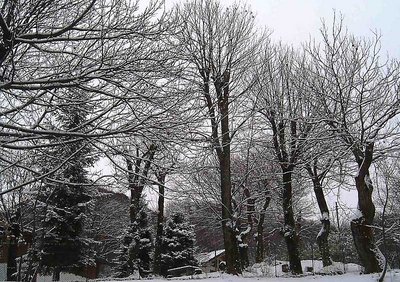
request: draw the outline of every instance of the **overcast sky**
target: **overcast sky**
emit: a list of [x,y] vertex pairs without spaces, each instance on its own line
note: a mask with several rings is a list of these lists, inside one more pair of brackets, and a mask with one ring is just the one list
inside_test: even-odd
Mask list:
[[[328,23],[332,22],[334,10],[344,15],[344,23],[350,32],[358,36],[371,36],[373,30],[381,33],[382,37],[382,52],[388,52],[390,56],[400,60],[400,0],[219,0],[222,4],[227,6],[236,2],[241,3],[247,3],[256,14],[257,22],[261,27],[265,26],[273,31],[273,38],[295,46],[299,46],[303,42],[308,40],[310,36],[314,37],[318,37],[322,18]],[[186,2],[188,0],[165,0],[167,9],[174,3]]]
[[[252,9],[257,15],[257,20],[260,26],[265,26],[273,30],[273,39],[280,39],[288,44],[298,45],[304,41],[308,40],[310,35],[314,37],[318,36],[319,29],[321,26],[321,19],[324,18],[328,23],[332,22],[334,10],[343,14],[345,26],[347,26],[350,32],[359,36],[371,36],[371,30],[376,30],[382,34],[382,51],[389,53],[391,57],[395,57],[400,59],[400,0],[246,0],[239,3],[245,2],[250,5]],[[227,0],[221,0],[221,2],[228,5],[235,1]]]
[[[241,3],[247,3],[255,13],[259,27],[266,27],[273,31],[273,38],[298,47],[303,42],[308,41],[311,36],[319,39],[319,31],[323,18],[328,24],[332,22],[334,10],[344,16],[344,24],[350,32],[357,36],[372,36],[372,31],[378,31],[382,36],[381,42],[383,52],[387,52],[391,57],[400,59],[400,0],[219,0],[222,4],[227,6],[236,2]],[[340,202],[349,206],[355,208],[357,204],[357,197],[355,191],[349,192],[340,189]],[[332,207],[337,199],[336,192],[329,195],[329,205]],[[172,3],[184,2],[187,0],[166,0],[166,6],[170,8]]]

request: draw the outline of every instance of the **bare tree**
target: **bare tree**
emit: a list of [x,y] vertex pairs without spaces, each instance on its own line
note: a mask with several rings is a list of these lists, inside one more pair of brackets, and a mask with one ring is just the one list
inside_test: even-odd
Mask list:
[[[164,101],[157,111],[148,111],[148,104],[160,104],[159,100],[167,94],[162,88],[167,82],[166,76],[161,75],[172,63],[162,39],[168,30],[160,1],[151,1],[147,7],[139,7],[138,1],[114,1],[92,0],[57,1],[39,0],[30,1],[20,0],[16,1],[3,1],[0,8],[0,90],[2,94],[0,101],[0,145],[2,150],[8,149],[10,154],[2,154],[2,161],[11,166],[19,165],[34,174],[31,180],[9,189],[15,189],[46,177],[34,168],[30,168],[24,159],[16,159],[15,150],[27,150],[60,145],[55,142],[48,142],[62,136],[69,136],[70,143],[85,139],[94,142],[105,139],[111,136],[124,137],[152,127],[159,127],[165,125],[154,121],[170,109],[174,102]],[[55,128],[50,114],[56,110],[66,91],[77,93],[86,93],[89,99],[85,100],[78,98],[66,103],[77,106],[90,102],[95,105],[86,123],[80,128],[62,130]]]
[[398,62],[380,57],[380,36],[376,33],[372,39],[357,38],[346,31],[343,25],[342,19],[335,19],[331,29],[324,24],[321,30],[322,44],[310,43],[306,48],[310,56],[309,73],[307,77],[310,91],[313,95],[321,118],[338,137],[351,153],[356,166],[355,184],[358,195],[358,215],[351,222],[352,233],[358,254],[366,273],[377,272],[381,271],[383,259],[381,253],[374,243],[374,233],[372,228],[375,212],[375,207],[372,197],[373,187],[370,177],[370,168],[375,158],[388,148],[381,143],[396,132],[395,127],[391,120],[399,114],[399,71]]
[[207,112],[208,126],[210,133],[209,141],[218,158],[220,177],[220,190],[222,210],[222,227],[227,267],[227,272],[236,274],[241,272],[238,248],[235,235],[234,216],[232,206],[231,153],[231,143],[237,129],[244,120],[240,119],[238,115],[234,116],[234,107],[243,102],[243,95],[252,86],[252,82],[243,84],[248,69],[251,63],[251,58],[259,52],[260,43],[265,38],[257,36],[254,23],[254,15],[243,7],[235,5],[225,8],[221,7],[218,2],[211,0],[194,0],[176,9],[179,17],[179,24],[183,27],[177,36],[177,41],[181,47],[182,59],[189,64],[186,78],[199,86],[200,94],[197,98],[204,102]]
[[329,245],[328,239],[330,231],[330,218],[328,205],[325,196],[323,188],[323,182],[326,176],[330,169],[331,161],[327,161],[326,166],[321,167],[318,162],[318,158],[315,158],[311,163],[307,163],[305,167],[310,178],[313,184],[313,188],[314,192],[321,215],[321,220],[322,226],[320,231],[317,236],[317,242],[321,255],[324,268],[326,266],[332,265],[332,262],[330,254]]
[[284,216],[284,228],[283,232],[287,247],[291,271],[295,274],[302,273],[299,246],[299,237],[293,210],[293,190],[292,181],[294,170],[301,160],[309,145],[310,133],[316,124],[312,122],[313,114],[312,107],[305,98],[302,88],[302,72],[303,58],[299,57],[293,49],[278,44],[277,46],[266,48],[263,60],[263,66],[258,70],[259,80],[257,87],[258,110],[265,119],[272,134],[272,142],[276,160],[281,168],[282,178],[282,187],[281,189],[282,205]]

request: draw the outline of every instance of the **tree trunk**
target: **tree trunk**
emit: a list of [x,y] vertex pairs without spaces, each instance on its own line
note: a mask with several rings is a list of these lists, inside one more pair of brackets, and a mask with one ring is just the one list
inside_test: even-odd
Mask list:
[[[257,226],[256,243],[256,255],[255,259],[256,263],[260,263],[264,261],[265,256],[264,255],[265,251],[264,244],[263,236],[264,228],[263,224],[259,222]],[[261,222],[261,217],[263,217],[263,222],[265,217],[264,214],[260,216],[260,220]]]
[[132,185],[130,190],[131,194],[130,205],[130,222],[132,225],[135,221],[137,217],[140,202],[141,194],[142,196],[143,187]]
[[284,216],[284,236],[288,252],[290,269],[293,274],[303,274],[302,269],[300,257],[299,246],[299,237],[296,228],[295,224],[293,208],[292,199],[292,166],[287,169],[283,169],[283,191],[282,200]]
[[261,212],[259,219],[257,223],[256,247],[256,263],[259,263],[263,261],[265,252],[264,247],[264,243],[263,236],[264,230],[265,212],[269,205],[271,200],[270,192],[268,189],[266,192],[266,196],[262,211]]
[[217,153],[220,167],[221,189],[222,215],[222,225],[227,272],[234,275],[241,273],[240,257],[239,254],[234,221],[232,210],[232,192],[231,169],[231,155],[230,144],[231,140],[229,122],[229,87],[230,75],[229,71],[225,71],[222,77],[217,78],[214,83],[218,99],[218,106],[221,118],[220,124],[221,126],[221,147],[216,147],[215,149]]
[[60,281],[60,275],[61,271],[60,266],[59,268],[58,266],[53,269],[52,281]]
[[222,227],[224,243],[227,272],[231,274],[237,274],[241,273],[241,269],[238,249],[236,237],[236,233],[234,229],[234,225],[232,215],[232,194],[230,166],[230,160],[229,156],[224,156],[220,162],[221,178],[221,189],[222,211]]
[[161,275],[161,252],[162,252],[161,248],[164,220],[164,202],[165,186],[164,188],[166,175],[165,173],[160,173],[160,175],[157,175],[158,183],[159,181],[158,188],[159,192],[158,201],[157,227],[156,233],[155,244],[154,258],[153,273],[156,274]]
[[368,143],[365,149],[364,156],[362,157],[355,152],[355,156],[359,167],[358,175],[355,177],[355,181],[358,194],[358,208],[360,212],[359,216],[351,221],[351,229],[356,248],[365,273],[372,273],[381,272],[383,268],[384,258],[382,254],[375,244],[374,237],[374,232],[372,226],[375,213],[375,208],[372,199],[373,186],[369,174],[369,168],[372,163],[373,151],[374,143]]
[[375,212],[375,207],[372,201],[372,190],[369,192],[367,186],[372,186],[372,183],[367,184],[364,177],[357,176],[355,178],[358,195],[358,204],[361,214],[359,218],[356,218],[351,221],[351,229],[356,249],[366,274],[370,273],[381,272],[383,267],[380,262],[382,254],[381,254],[374,241],[374,232],[371,226],[372,225]]
[[17,251],[17,237],[13,234],[11,234],[9,241],[8,251],[7,266],[7,281],[16,281],[17,263],[16,265]]
[[330,220],[325,220],[325,218],[321,219],[322,226],[320,231],[317,237],[317,243],[320,251],[323,264],[324,267],[331,265],[332,265],[332,261],[330,255],[330,251],[328,239],[330,231]]
[[243,243],[241,246],[239,243],[239,251],[241,267],[244,269],[248,267],[249,265],[248,247],[249,246],[245,244],[247,243]]
[[332,265],[332,259],[331,261],[328,239],[330,231],[330,222],[328,205],[327,205],[320,180],[318,175],[315,172],[312,176],[312,180],[314,188],[314,191],[320,211],[321,215],[321,222],[322,226],[320,231],[317,237],[317,242],[321,255],[324,268],[326,266]]
[[10,227],[9,229],[10,235],[8,251],[7,266],[7,280],[10,281],[17,281],[17,260],[16,262],[17,256],[18,242],[21,234],[20,231],[20,225],[15,222],[19,222],[21,214],[19,209],[16,210],[14,218],[9,221],[13,222]]
[[[132,225],[135,221],[139,210],[140,201],[144,187],[145,183],[156,149],[155,145],[151,144],[147,152],[141,157],[138,148],[135,156],[137,157],[135,164],[130,159],[126,159],[127,164],[128,178],[129,188],[131,193],[130,206],[130,221]],[[142,169],[141,165],[142,161],[147,157],[147,158]]]
[[246,186],[245,188],[244,186],[243,193],[245,197],[246,204],[247,224],[246,229],[241,231],[239,234],[238,239],[239,255],[240,255],[241,265],[243,269],[249,266],[250,263],[249,258],[248,249],[249,251],[249,244],[251,232],[253,228],[253,223],[255,211],[255,200],[251,195],[249,190]]

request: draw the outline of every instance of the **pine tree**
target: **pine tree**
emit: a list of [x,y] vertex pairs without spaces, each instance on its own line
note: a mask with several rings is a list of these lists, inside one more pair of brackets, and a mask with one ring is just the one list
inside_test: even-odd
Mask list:
[[[51,143],[63,145],[55,145],[46,150],[44,169],[50,171],[55,168],[60,167],[51,177],[44,182],[44,187],[39,196],[39,200],[43,203],[45,211],[42,239],[40,243],[41,255],[41,264],[53,272],[53,280],[58,281],[61,271],[86,265],[93,262],[91,256],[89,240],[83,236],[84,223],[86,218],[87,206],[91,199],[90,184],[86,167],[93,165],[95,159],[91,155],[92,148],[86,140],[72,136],[70,137],[54,138]],[[55,119],[58,123],[59,128],[65,131],[80,131],[90,111],[90,107],[84,94],[80,95],[76,93],[65,93],[65,97],[60,101],[59,110],[55,115]]]
[[194,231],[193,226],[189,225],[181,213],[172,214],[171,219],[167,220],[162,241],[161,268],[161,274],[166,277],[168,269],[189,265],[197,265],[197,262],[194,257],[195,234]]
[[140,201],[140,209],[136,220],[131,224],[123,238],[121,250],[117,262],[117,267],[115,276],[119,278],[131,276],[138,270],[140,277],[145,277],[150,273],[151,255],[153,247],[152,242],[152,234],[149,225],[147,213],[147,208],[142,198]]

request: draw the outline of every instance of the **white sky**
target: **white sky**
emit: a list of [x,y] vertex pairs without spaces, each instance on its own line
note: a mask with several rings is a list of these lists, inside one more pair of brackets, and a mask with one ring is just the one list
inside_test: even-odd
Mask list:
[[[400,59],[400,0],[219,0],[222,4],[227,6],[236,2],[249,5],[251,10],[256,14],[256,21],[260,27],[266,27],[273,32],[272,37],[274,41],[282,40],[284,43],[291,44],[296,47],[309,40],[310,36],[320,40],[319,30],[323,18],[328,24],[332,23],[334,11],[344,16],[344,26],[353,34],[357,36],[372,36],[372,31],[376,31],[382,35],[381,41],[383,54],[388,53],[390,57]],[[357,206],[357,197],[355,191],[349,192],[341,189],[340,194],[341,202],[353,208]],[[170,8],[172,3],[184,2],[187,0],[166,0],[166,6]],[[328,196],[331,207],[337,199],[335,194],[331,194]]]
[[[344,24],[353,35],[360,36],[372,36],[372,31],[378,31],[382,36],[381,41],[384,54],[387,52],[390,57],[400,59],[400,0],[243,0],[239,3],[247,3],[256,14],[256,19],[259,25],[267,27],[273,31],[272,38],[299,47],[301,43],[309,40],[310,36],[319,39],[319,30],[321,26],[322,17],[328,23],[332,23],[334,11],[341,13],[344,17]],[[349,207],[348,214],[351,218],[353,210],[357,205],[357,196],[356,191],[346,191],[342,189],[340,192],[340,208],[343,204]],[[337,191],[328,195],[329,206],[332,207],[337,200]],[[225,6],[235,2],[231,0],[220,0]]]
[[[314,37],[318,36],[320,26],[322,17],[329,23],[332,22],[334,10],[343,14],[344,18],[344,24],[348,27],[349,31],[357,36],[370,36],[372,30],[380,32],[382,36],[382,51],[388,52],[391,57],[400,58],[400,50],[399,46],[400,38],[400,1],[396,0],[246,0],[245,2],[249,4],[257,15],[257,19],[260,25],[269,27],[274,31],[273,38],[278,39],[290,44],[297,45],[304,41],[308,40],[310,35]],[[224,3],[233,2],[228,0],[223,0]]]
[[[273,39],[298,46],[303,42],[308,40],[310,36],[318,37],[322,17],[329,23],[333,18],[333,11],[341,12],[344,16],[344,23],[348,28],[350,32],[358,36],[367,36],[371,34],[371,30],[375,30],[381,33],[382,37],[382,51],[388,52],[391,57],[400,58],[400,0],[240,0],[219,0],[224,5],[229,5],[236,2],[243,3],[247,3],[255,13],[258,24],[262,27],[266,27],[273,30]],[[184,2],[187,0],[166,0],[166,6],[170,7],[172,3]]]

